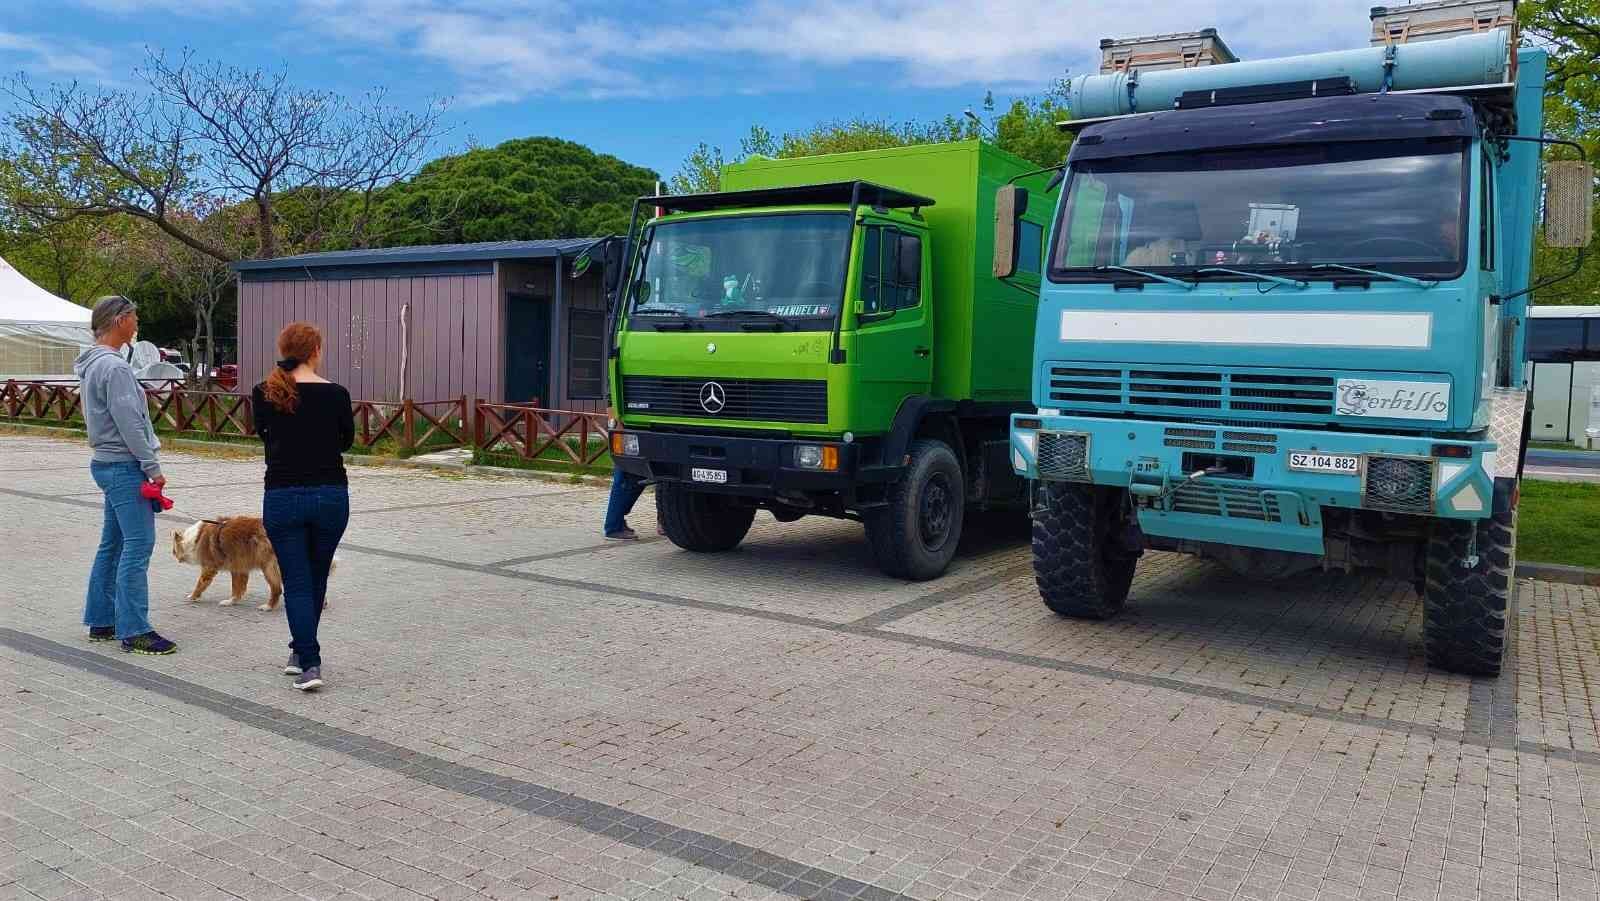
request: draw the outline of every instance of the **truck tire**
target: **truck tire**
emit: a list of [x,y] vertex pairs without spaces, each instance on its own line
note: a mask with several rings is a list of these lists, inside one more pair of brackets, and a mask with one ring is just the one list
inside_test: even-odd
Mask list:
[[941,440],[921,439],[913,443],[909,451],[910,463],[902,477],[889,488],[886,507],[871,511],[864,519],[868,541],[880,569],[888,575],[915,581],[924,581],[938,577],[946,570],[959,545],[964,521],[965,482],[960,463],[953,450]]
[[1041,598],[1049,609],[1062,616],[1101,620],[1114,616],[1123,609],[1142,548],[1127,548],[1123,533],[1126,527],[1123,516],[1124,491],[1092,486],[1051,482],[1043,484],[1043,503],[1034,511],[1031,543],[1034,571]]
[[689,551],[705,553],[728,551],[737,546],[748,533],[755,515],[755,507],[741,504],[727,496],[694,491],[681,484],[658,483],[655,491],[658,520],[667,536],[675,545]]
[[[1435,519],[1426,551],[1424,600],[1426,661],[1430,667],[1471,676],[1499,676],[1505,648],[1507,612],[1514,584],[1517,509],[1514,505],[1508,511],[1494,514],[1491,518],[1473,521]],[[1471,547],[1472,530],[1477,529],[1477,565],[1463,566]]]

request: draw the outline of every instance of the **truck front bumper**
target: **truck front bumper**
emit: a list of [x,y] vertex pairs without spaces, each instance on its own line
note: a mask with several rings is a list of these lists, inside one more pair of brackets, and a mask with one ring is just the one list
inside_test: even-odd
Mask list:
[[[1029,479],[1102,485],[1129,489],[1138,505],[1140,526],[1151,535],[1322,554],[1322,509],[1344,508],[1462,519],[1482,519],[1494,512],[1496,455],[1518,451],[1498,449],[1493,441],[1440,440],[1432,437],[1115,419],[1069,415],[1013,416],[1010,442],[1013,469]],[[1291,452],[1358,458],[1354,472],[1327,472],[1290,468]],[[1189,474],[1213,464],[1223,464],[1231,471],[1186,482]],[[1450,447],[1450,457],[1434,453],[1441,445]]]
[[[861,442],[850,443],[792,439],[771,439],[703,433],[692,434],[643,431],[628,431],[639,440],[637,454],[613,454],[616,465],[624,471],[656,483],[691,483],[696,490],[762,499],[794,502],[820,495],[836,496],[847,505],[855,503],[860,488],[894,480],[899,468],[879,465],[872,450]],[[837,454],[837,464],[831,469],[799,465],[799,451],[803,447],[827,447]],[[706,475],[724,474],[726,481],[707,480]]]

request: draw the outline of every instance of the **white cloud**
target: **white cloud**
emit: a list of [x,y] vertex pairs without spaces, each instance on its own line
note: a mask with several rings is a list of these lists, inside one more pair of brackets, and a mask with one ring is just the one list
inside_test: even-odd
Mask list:
[[[719,6],[672,0],[621,10],[601,4],[538,0],[299,0],[299,15],[312,30],[338,40],[409,55],[446,67],[460,80],[455,89],[469,105],[508,102],[532,95],[628,96],[772,91],[809,78],[847,72],[851,77],[921,87],[973,86],[1036,89],[1064,73],[1091,71],[1097,66],[1099,38],[1216,27],[1234,50],[1246,58],[1360,46],[1366,39],[1370,0],[1285,3],[1253,0],[1174,3],[1169,0],[1128,0],[1115,4],[1053,0],[744,0]],[[88,0],[100,3],[166,2],[162,0]]]
[[106,81],[112,56],[109,51],[92,45],[74,44],[68,45],[56,39],[39,36],[0,31],[0,67],[8,69],[20,69],[30,74],[59,78],[79,78]]

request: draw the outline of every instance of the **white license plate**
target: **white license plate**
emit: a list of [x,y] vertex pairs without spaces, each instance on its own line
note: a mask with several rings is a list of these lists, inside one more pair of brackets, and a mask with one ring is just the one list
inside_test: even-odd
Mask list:
[[691,477],[693,481],[710,483],[725,484],[728,480],[728,473],[724,470],[699,468],[691,468]]
[[1330,454],[1310,452],[1289,452],[1289,469],[1294,470],[1336,473],[1341,474],[1356,475],[1360,474],[1360,456],[1350,454]]

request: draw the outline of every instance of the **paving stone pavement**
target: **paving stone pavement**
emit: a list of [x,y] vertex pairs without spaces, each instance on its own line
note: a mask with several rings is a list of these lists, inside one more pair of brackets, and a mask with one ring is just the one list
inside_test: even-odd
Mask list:
[[[781,525],[763,516],[738,552],[699,557],[656,539],[648,495],[631,521],[646,541],[599,541],[603,489],[512,479],[352,467],[352,517],[323,628],[329,686],[312,697],[293,692],[279,670],[287,636],[282,614],[241,607],[183,601],[197,573],[172,561],[166,532],[188,520],[165,515],[151,572],[153,622],[181,645],[172,658],[133,658],[82,640],[81,598],[100,513],[80,442],[0,435],[0,898],[587,898],[1046,899],[1595,898],[1600,818],[1600,590],[1567,584],[1521,583],[1508,674],[1482,681],[1427,671],[1421,662],[1420,608],[1409,587],[1390,581],[1338,576],[1263,586],[1177,555],[1146,556],[1125,615],[1109,623],[1065,622],[1038,603],[1016,525],[984,520],[945,579],[913,586],[876,574],[855,525],[823,521]],[[260,460],[173,452],[165,464],[179,511],[192,517],[258,511]]]

